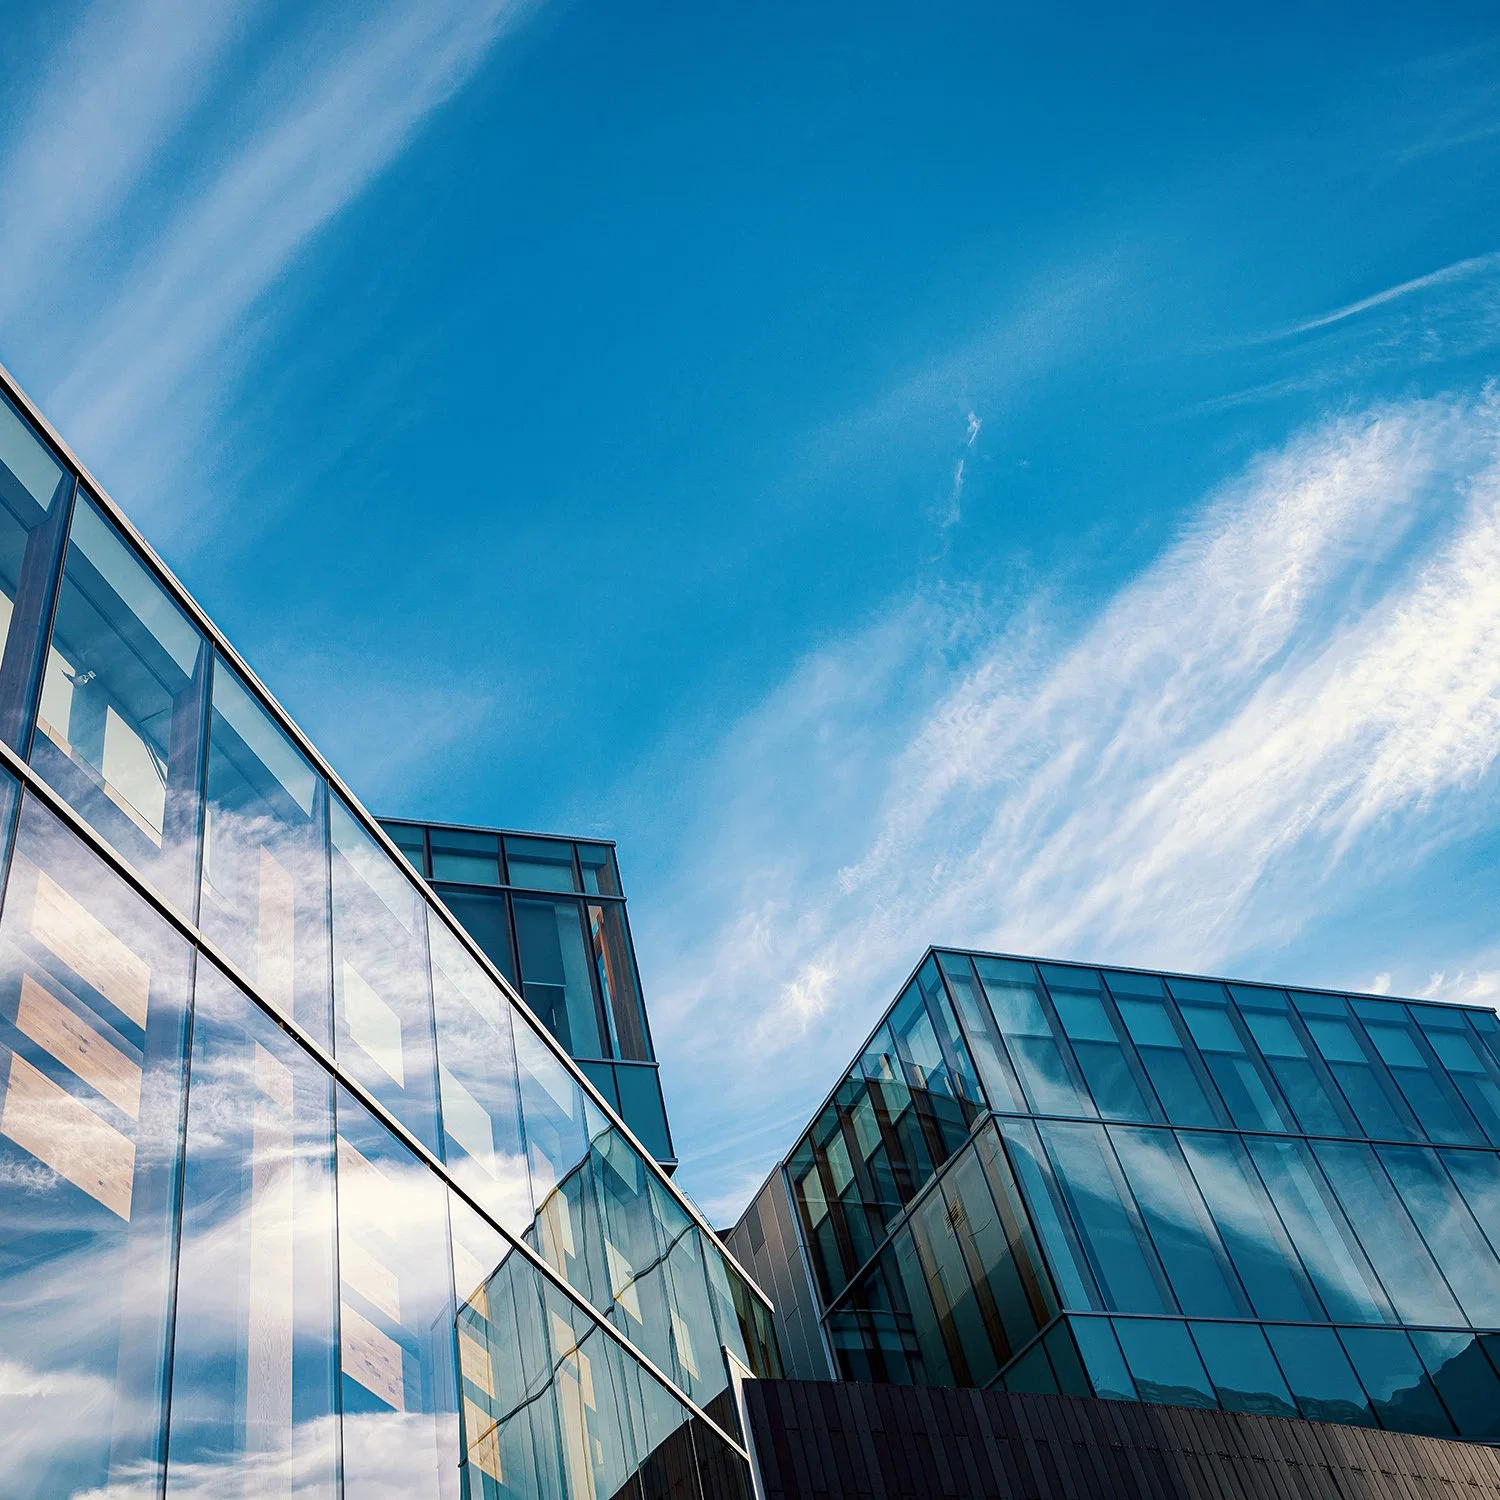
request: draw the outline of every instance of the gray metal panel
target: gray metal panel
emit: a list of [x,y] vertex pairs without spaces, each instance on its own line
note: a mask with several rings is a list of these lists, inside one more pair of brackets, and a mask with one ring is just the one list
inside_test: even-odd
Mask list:
[[776,1168],[726,1240],[734,1258],[753,1275],[759,1287],[771,1298],[775,1308],[774,1322],[783,1365],[789,1377],[826,1381],[834,1375],[819,1318],[819,1303],[810,1278],[783,1172]]

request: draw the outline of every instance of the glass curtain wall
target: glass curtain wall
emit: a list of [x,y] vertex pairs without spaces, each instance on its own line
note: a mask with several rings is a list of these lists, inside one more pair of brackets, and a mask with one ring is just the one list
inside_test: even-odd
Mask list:
[[[776,1368],[762,1299],[454,930],[111,513],[10,406],[0,407],[0,504],[16,525],[0,552],[6,632],[0,667],[0,884],[0,1429],[6,1433],[3,1493],[17,1497],[417,1496],[749,1494],[726,1389],[728,1355],[766,1373]],[[463,1335],[487,1288],[515,1285],[537,1314],[499,1314],[501,1359],[483,1371]],[[611,858],[583,875],[569,845],[578,895],[617,890]]]
[[[1464,1437],[1500,1437],[1500,1206],[1500,1022],[1487,1011],[945,952],[927,957],[866,1050],[784,1164],[838,1369],[851,1378],[1085,1392],[1351,1421]],[[891,1053],[891,1029],[920,1003],[944,1059],[938,1127],[920,1135],[924,1150],[893,1150],[867,1056]],[[986,1256],[982,1227],[992,1227],[1006,1253]]]

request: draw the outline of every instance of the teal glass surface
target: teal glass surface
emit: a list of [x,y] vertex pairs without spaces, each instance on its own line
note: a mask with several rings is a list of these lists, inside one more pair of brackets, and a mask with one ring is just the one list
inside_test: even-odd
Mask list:
[[1185,1321],[1138,1318],[1114,1319],[1114,1328],[1140,1399],[1179,1405],[1213,1408],[1218,1404],[1212,1382],[1204,1369]]
[[1191,1323],[1189,1327],[1222,1409],[1263,1415],[1288,1417],[1297,1415],[1297,1409],[1261,1326],[1245,1323]]
[[1353,1425],[1376,1426],[1368,1398],[1334,1328],[1270,1325],[1265,1332],[1296,1400],[1300,1414],[1307,1419]]
[[1369,1398],[1371,1408],[1382,1427],[1443,1437],[1456,1435],[1454,1425],[1442,1403],[1433,1382],[1405,1332],[1397,1329],[1345,1328],[1339,1335]]

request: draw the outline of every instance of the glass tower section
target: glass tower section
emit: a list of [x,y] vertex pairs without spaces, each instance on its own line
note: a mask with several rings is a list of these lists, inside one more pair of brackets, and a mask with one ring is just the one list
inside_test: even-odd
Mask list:
[[381,819],[382,827],[552,1034],[560,1042],[653,1156],[670,1172],[676,1165],[639,979],[613,843],[453,825]]
[[0,1410],[0,1492],[10,1500],[291,1497],[313,1500],[499,1500],[503,1497],[749,1497],[735,1379],[778,1369],[767,1303],[498,968],[427,887],[0,371]]
[[783,1353],[794,1375],[1047,1391],[1317,1419],[1500,1442],[1500,1026],[1492,1010],[931,949],[846,1076],[727,1240],[777,1302]]

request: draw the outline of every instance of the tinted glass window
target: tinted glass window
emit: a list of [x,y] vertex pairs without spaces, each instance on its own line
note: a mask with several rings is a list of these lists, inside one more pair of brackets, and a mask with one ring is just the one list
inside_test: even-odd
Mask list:
[[1222,1123],[1203,1080],[1184,1045],[1164,1000],[1122,995],[1116,999],[1120,1013],[1168,1119],[1174,1124],[1212,1126]]
[[590,975],[591,962],[583,925],[583,910],[577,902],[515,897],[513,907],[523,995],[528,1004],[569,1053],[578,1057],[607,1058],[611,1052],[599,1017]]
[[81,495],[75,508],[31,755],[32,763],[88,822],[178,904],[191,907],[198,823],[200,722],[207,681],[207,646],[199,632],[127,542],[88,497]]
[[1431,1379],[1404,1332],[1392,1329],[1343,1329],[1340,1336],[1370,1399],[1371,1407],[1382,1425],[1393,1430],[1452,1437],[1455,1430],[1441,1403]]
[[1001,1035],[1015,1065],[1032,1108],[1044,1113],[1095,1115],[1093,1104],[1076,1085],[1045,1014],[1035,972],[1029,964],[979,957],[974,962]]
[[604,895],[621,896],[622,892],[615,861],[614,851],[607,845],[579,844],[577,848],[584,889],[588,893]]
[[21,818],[0,924],[0,1341],[10,1373],[0,1404],[0,1427],[7,1433],[4,1487],[9,1495],[38,1500],[161,1481],[170,1277],[174,1249],[190,952],[184,940],[39,805],[28,800]]
[[327,1046],[330,1038],[328,898],[327,799],[323,780],[223,659],[216,659],[213,684],[199,922],[207,936],[222,947],[253,983],[259,996]]
[[515,886],[544,890],[577,891],[573,863],[573,847],[571,842],[523,837],[505,837],[504,844],[509,883]]
[[1114,1327],[1141,1400],[1189,1406],[1214,1408],[1217,1402],[1212,1383],[1206,1373],[1184,1322],[1146,1319],[1121,1319],[1115,1321]]
[[1249,1323],[1196,1323],[1189,1326],[1222,1408],[1228,1411],[1251,1412],[1269,1416],[1296,1417],[1296,1407],[1261,1328]]
[[452,829],[433,828],[429,832],[432,878],[437,881],[449,881],[472,884],[497,885],[501,883],[498,835]]
[[1265,1330],[1292,1391],[1302,1416],[1311,1420],[1370,1426],[1376,1425],[1366,1395],[1333,1328],[1270,1326]]

